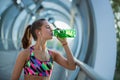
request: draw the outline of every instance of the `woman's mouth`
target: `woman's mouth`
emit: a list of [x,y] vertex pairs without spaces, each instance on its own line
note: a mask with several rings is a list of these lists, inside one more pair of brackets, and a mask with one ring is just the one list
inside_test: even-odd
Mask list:
[[53,33],[51,31],[50,35],[53,36]]
[[53,36],[53,33],[50,34]]

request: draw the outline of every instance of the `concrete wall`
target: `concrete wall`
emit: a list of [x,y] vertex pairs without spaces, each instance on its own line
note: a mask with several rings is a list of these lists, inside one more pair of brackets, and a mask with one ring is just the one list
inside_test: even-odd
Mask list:
[[97,40],[96,56],[94,68],[95,71],[107,80],[113,80],[115,68],[116,62],[116,36],[114,24],[114,18],[111,6],[109,0],[91,0],[91,1],[93,8],[96,25],[97,32],[96,36]]

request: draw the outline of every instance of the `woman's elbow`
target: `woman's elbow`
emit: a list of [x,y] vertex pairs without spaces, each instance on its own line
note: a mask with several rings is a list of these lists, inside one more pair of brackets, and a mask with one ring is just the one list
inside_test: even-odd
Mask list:
[[76,65],[72,65],[69,69],[71,70],[75,70],[76,69]]

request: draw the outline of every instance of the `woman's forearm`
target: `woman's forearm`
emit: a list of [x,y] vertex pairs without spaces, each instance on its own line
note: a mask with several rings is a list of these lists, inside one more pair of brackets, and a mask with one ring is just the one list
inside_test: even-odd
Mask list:
[[68,64],[71,68],[71,69],[75,69],[76,68],[76,64],[75,63],[74,58],[70,49],[67,43],[64,43],[63,46],[67,56],[67,60]]

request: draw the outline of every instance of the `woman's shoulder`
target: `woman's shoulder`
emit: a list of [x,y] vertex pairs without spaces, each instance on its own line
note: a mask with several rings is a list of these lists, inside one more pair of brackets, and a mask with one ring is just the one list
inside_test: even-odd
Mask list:
[[19,52],[21,53],[26,53],[30,52],[29,48],[25,49],[24,49]]
[[48,50],[50,54],[54,54],[55,52],[56,51],[52,49],[48,49]]
[[53,56],[56,56],[54,55],[61,53],[56,50],[48,49],[49,53]]
[[60,52],[56,50],[49,49],[49,53],[51,54],[54,61],[60,56]]
[[26,49],[24,49],[19,52],[19,55],[22,55],[24,57],[28,57],[30,53],[30,49],[28,48]]

